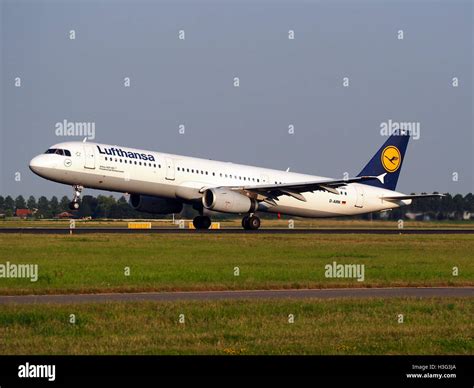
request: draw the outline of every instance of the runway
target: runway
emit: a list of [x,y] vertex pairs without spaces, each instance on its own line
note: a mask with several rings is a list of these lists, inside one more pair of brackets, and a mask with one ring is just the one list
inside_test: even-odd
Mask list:
[[137,229],[115,228],[78,228],[74,229],[64,228],[0,228],[0,234],[10,234],[14,233],[29,234],[187,234],[191,235],[196,234],[284,234],[288,235],[295,234],[377,234],[386,235],[409,234],[426,235],[449,234],[474,234],[474,229],[407,229],[357,228],[305,229],[287,229],[279,228],[251,231],[235,228],[223,229],[201,230],[170,228]]
[[261,300],[278,299],[304,299],[377,298],[413,297],[418,298],[445,297],[474,297],[474,287],[402,287],[398,288],[349,288],[327,289],[298,289],[276,290],[250,290],[228,291],[206,291],[172,292],[124,293],[83,294],[0,296],[0,304],[63,304],[146,301],[161,302],[194,301],[208,301],[257,299]]

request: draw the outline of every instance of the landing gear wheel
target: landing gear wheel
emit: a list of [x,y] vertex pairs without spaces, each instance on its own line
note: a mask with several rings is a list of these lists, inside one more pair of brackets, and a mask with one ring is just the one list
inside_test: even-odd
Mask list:
[[204,230],[209,229],[209,228],[211,225],[211,220],[209,217],[205,216],[196,216],[193,220],[193,224],[196,229],[200,230]]
[[78,210],[80,206],[79,202],[71,202],[69,205],[70,210]]
[[83,188],[83,186],[79,185],[74,185],[73,188],[74,191],[73,198],[70,204],[69,203],[69,207],[71,210],[75,210],[79,209],[80,205],[79,200],[80,202],[80,196],[82,192]]
[[255,230],[259,229],[261,223],[259,218],[257,216],[253,215],[251,216],[245,216],[242,220],[242,225],[245,230]]
[[256,216],[251,216],[248,221],[248,223],[250,230],[255,230],[259,229],[261,223],[259,218]]

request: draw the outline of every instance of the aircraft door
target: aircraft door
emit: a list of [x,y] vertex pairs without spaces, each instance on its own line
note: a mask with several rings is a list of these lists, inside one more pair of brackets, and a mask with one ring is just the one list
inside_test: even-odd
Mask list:
[[355,207],[362,208],[363,208],[364,204],[364,188],[360,185],[356,185],[358,184],[354,185],[356,192],[356,198]]
[[166,173],[165,178],[168,180],[175,180],[175,171],[174,160],[170,158],[165,158],[165,163]]
[[84,167],[90,169],[95,169],[95,147],[94,145],[85,143],[84,146]]

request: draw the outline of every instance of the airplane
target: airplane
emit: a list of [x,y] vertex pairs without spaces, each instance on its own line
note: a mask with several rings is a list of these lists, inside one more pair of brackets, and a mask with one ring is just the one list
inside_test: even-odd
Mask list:
[[90,142],[84,141],[65,142],[53,145],[44,153],[33,158],[28,166],[34,173],[45,179],[64,184],[72,185],[74,194],[69,208],[78,209],[80,205],[80,196],[84,188],[96,189],[129,194],[129,203],[134,210],[156,214],[180,213],[184,204],[189,204],[200,213],[192,220],[195,229],[208,229],[211,225],[210,211],[243,215],[242,227],[247,230],[257,230],[262,222],[256,213],[264,212],[313,218],[348,216],[389,210],[409,205],[413,199],[444,196],[440,194],[428,194],[408,195],[395,191],[410,136],[407,132],[393,133],[356,177],[344,179],[336,179],[211,160]]

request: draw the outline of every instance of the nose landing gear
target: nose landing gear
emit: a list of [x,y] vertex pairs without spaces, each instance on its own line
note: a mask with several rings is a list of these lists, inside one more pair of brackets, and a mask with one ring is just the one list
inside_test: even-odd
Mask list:
[[261,223],[259,217],[258,217],[254,215],[248,215],[243,217],[242,222],[242,227],[246,230],[255,230],[259,229]]
[[71,210],[75,210],[79,209],[80,205],[79,203],[81,192],[82,194],[83,186],[79,185],[74,185],[73,187],[74,191],[73,198],[70,204],[69,203],[69,207]]

